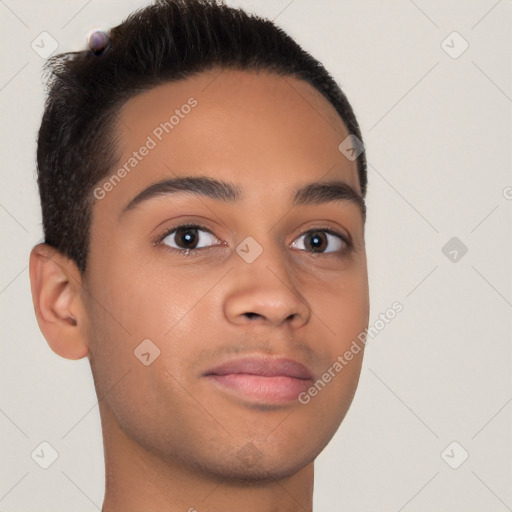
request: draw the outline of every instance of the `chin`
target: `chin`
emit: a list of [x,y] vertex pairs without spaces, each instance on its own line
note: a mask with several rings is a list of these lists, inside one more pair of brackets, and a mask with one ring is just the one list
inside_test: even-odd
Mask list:
[[[259,449],[249,440],[239,451],[234,451],[234,444],[224,450],[223,454],[217,453],[212,455],[211,460],[196,460],[194,464],[196,470],[220,480],[227,480],[235,485],[246,486],[251,485],[256,486],[263,485],[288,478],[296,474],[313,462],[324,446],[308,447],[301,445],[294,448],[288,448],[286,452],[278,447],[267,445]],[[188,462],[192,462],[189,457]]]
[[286,479],[294,475],[315,460],[299,461],[296,460],[296,454],[293,455],[294,460],[286,460],[279,456],[279,461],[273,462],[259,461],[255,463],[248,464],[242,463],[238,460],[227,461],[215,469],[216,476],[229,480],[233,484],[243,486],[252,486],[267,485],[268,483]]

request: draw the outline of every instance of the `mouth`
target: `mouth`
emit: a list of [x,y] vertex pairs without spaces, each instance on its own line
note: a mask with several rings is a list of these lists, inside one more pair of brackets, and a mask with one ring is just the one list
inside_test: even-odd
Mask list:
[[313,373],[304,365],[294,360],[281,358],[277,359],[263,356],[258,356],[231,360],[207,371],[203,375],[206,379],[220,390],[243,399],[255,402],[274,404],[284,404],[296,400],[301,392],[306,391],[314,379]]

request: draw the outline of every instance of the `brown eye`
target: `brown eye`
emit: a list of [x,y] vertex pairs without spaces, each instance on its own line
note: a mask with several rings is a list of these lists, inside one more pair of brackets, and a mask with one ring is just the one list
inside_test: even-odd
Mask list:
[[312,250],[315,252],[322,252],[328,247],[328,242],[326,234],[320,231],[313,232],[308,232],[305,241],[305,246],[307,250]]
[[[318,252],[323,253],[336,252],[345,249],[348,244],[347,243],[344,236],[324,229],[319,229],[317,230],[312,230],[308,231],[299,237],[292,245],[295,248],[312,252]],[[300,242],[302,238],[304,241]]]
[[212,233],[197,226],[179,226],[168,233],[161,242],[175,249],[182,250],[192,250],[207,247],[216,244],[210,243],[213,239],[217,240]]

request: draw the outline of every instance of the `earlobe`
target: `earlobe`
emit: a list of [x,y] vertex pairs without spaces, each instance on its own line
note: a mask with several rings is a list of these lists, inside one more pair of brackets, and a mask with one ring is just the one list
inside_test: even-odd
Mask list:
[[85,324],[85,313],[80,292],[81,282],[81,275],[75,263],[47,244],[38,244],[32,250],[30,256],[29,271],[33,304],[39,327],[52,350],[59,355],[68,359],[79,359],[85,357],[89,351],[86,337]]

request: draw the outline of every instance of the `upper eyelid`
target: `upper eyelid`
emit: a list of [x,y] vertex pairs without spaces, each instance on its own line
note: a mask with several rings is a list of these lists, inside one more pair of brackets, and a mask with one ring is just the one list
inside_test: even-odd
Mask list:
[[197,223],[184,223],[173,227],[165,229],[161,234],[157,236],[156,240],[153,242],[156,244],[160,243],[168,236],[176,231],[181,228],[200,228],[200,230],[206,231],[211,234],[217,238],[215,234],[207,227]]
[[328,227],[313,227],[301,232],[298,236],[294,241],[310,232],[319,231],[323,231],[331,235],[336,236],[342,240],[349,247],[353,245],[352,239],[350,234],[341,233]]

